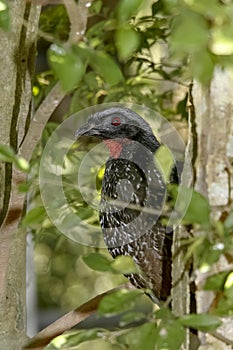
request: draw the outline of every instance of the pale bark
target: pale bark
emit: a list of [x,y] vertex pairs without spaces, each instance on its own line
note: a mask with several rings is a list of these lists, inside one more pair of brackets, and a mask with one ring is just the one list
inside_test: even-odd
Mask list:
[[[193,98],[195,109],[195,118],[193,128],[197,142],[197,156],[195,162],[195,170],[196,176],[195,185],[195,189],[208,198],[211,208],[212,215],[214,219],[218,219],[223,210],[232,210],[232,189],[231,189],[233,169],[230,161],[233,155],[233,81],[229,72],[216,68],[212,81],[208,90],[195,81],[193,89]],[[231,346],[224,343],[208,335],[202,338],[202,345],[201,349],[231,349]],[[197,292],[197,300],[198,312],[206,312],[212,302],[211,293],[203,292]],[[233,320],[228,318],[224,320],[223,325],[219,331],[227,338],[233,341]],[[211,268],[211,273],[231,268],[225,259],[220,259],[220,261]],[[198,286],[201,287],[206,277],[204,273],[198,272],[197,279]],[[202,234],[200,231],[196,234]]]
[[91,5],[93,1],[94,0],[79,0],[77,4],[74,0],[63,0],[63,2],[66,7],[67,14],[68,14],[71,26],[70,31],[69,38],[68,42],[71,44],[75,43],[81,40],[83,40],[87,25],[88,11],[88,10]]
[[[176,316],[182,316],[190,313],[191,292],[190,287],[190,283],[189,268],[186,266],[184,258],[185,258],[185,252],[182,248],[182,241],[190,236],[186,230],[185,227],[179,226],[175,229],[173,240],[173,253],[172,276],[173,285],[172,292],[172,310]],[[194,152],[195,143],[193,139],[192,128],[193,110],[192,105],[192,101],[190,101],[189,115],[188,134],[185,158],[184,166],[182,174],[181,182],[181,186],[188,187],[192,188],[193,182],[193,175],[191,167],[192,160]],[[181,350],[196,349],[196,343],[191,347],[191,340],[193,343],[194,339],[190,339],[191,335],[188,329],[186,332],[186,338]],[[192,100],[192,96],[190,94],[190,100]]]
[[[10,2],[11,10],[11,28],[9,34],[1,30],[0,35],[0,41],[1,49],[0,53],[1,71],[0,87],[1,91],[0,108],[0,143],[14,147],[15,152],[29,161],[36,146],[41,137],[42,132],[52,113],[65,96],[65,92],[61,90],[59,82],[55,85],[32,118],[32,82],[36,52],[35,46],[38,30],[38,25],[40,10],[39,2],[35,1],[29,2],[22,0],[15,0]],[[0,343],[2,349],[16,350],[21,348],[25,340],[26,318],[26,304],[25,300],[26,288],[25,274],[26,240],[26,231],[19,226],[24,207],[25,195],[18,192],[18,184],[27,180],[25,175],[10,164],[0,164],[0,183],[1,187],[0,200],[0,223],[1,227],[0,236]],[[72,28],[69,39],[69,44],[81,40],[86,29],[88,10],[89,5],[92,1],[81,0],[76,7],[76,11],[70,19]],[[69,11],[75,3],[73,0],[68,0],[66,6]],[[77,22],[77,18],[82,19]]]
[[[174,231],[173,242],[173,253],[172,276],[173,285],[172,292],[172,309],[175,316],[182,316],[190,313],[190,295],[189,274],[184,262],[184,253],[181,249],[181,239],[187,238],[187,234],[184,228],[179,227]],[[190,335],[188,329],[186,332],[186,338],[182,346],[182,350],[188,350],[190,346]]]
[[[31,116],[32,86],[32,81],[36,51],[35,45],[37,33],[37,29],[40,11],[40,7],[27,3],[23,0],[17,0],[9,2],[10,6],[11,24],[9,32],[0,31],[0,43],[1,49],[0,53],[1,71],[0,88],[1,92],[0,107],[0,142],[6,145],[12,146],[16,152],[26,132],[26,124]],[[25,244],[26,232],[22,229],[18,230],[18,226],[23,209],[24,203],[24,196],[19,194],[17,190],[17,185],[21,182],[25,180],[25,176],[17,170],[12,168],[10,164],[2,165],[0,174],[1,190],[0,199],[1,207],[1,219],[0,223],[2,223],[0,235],[0,340],[1,348],[12,350],[20,349],[25,337],[26,316],[25,309],[25,292],[26,288],[25,277]]]

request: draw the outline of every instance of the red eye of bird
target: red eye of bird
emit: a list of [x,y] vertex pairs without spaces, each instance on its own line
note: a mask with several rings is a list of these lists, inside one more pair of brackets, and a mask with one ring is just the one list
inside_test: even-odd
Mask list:
[[111,122],[112,125],[117,126],[121,124],[121,119],[118,117],[114,117]]

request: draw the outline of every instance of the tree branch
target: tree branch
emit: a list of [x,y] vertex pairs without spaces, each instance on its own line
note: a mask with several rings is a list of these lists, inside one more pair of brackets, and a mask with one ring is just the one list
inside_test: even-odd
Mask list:
[[216,332],[212,331],[214,332],[209,332],[210,335],[219,340],[223,343],[229,346],[231,346],[232,350],[233,348],[233,340],[232,340],[228,338],[227,338],[220,333],[218,332]]
[[63,0],[65,6],[69,17],[71,26],[70,31],[69,40],[67,41],[71,44],[75,43],[83,39],[87,24],[88,13],[88,9],[93,1],[94,0],[79,0],[77,4],[74,0]]
[[[24,135],[27,118],[31,111],[32,72],[33,72],[36,49],[35,50],[38,24],[40,13],[40,6],[26,5],[24,0],[10,2],[11,27],[9,32],[1,31],[1,57],[7,61],[7,65],[1,66],[1,113],[0,117],[1,125],[1,142],[7,145],[10,145],[16,150]],[[26,315],[25,308],[25,292],[26,288],[25,271],[25,256],[26,246],[25,233],[23,229],[19,228],[19,224],[24,206],[24,198],[26,197],[18,192],[18,184],[26,179],[26,175],[21,172],[14,167],[11,169],[11,164],[6,164],[5,169],[2,166],[0,177],[5,181],[2,181],[1,195],[5,192],[3,210],[1,217],[0,250],[0,343],[2,348],[11,348],[18,349],[25,336]],[[23,23],[24,19],[28,20],[28,28],[23,27]]]
[[47,123],[50,117],[53,112],[57,107],[65,96],[65,92],[61,88],[58,82],[52,89],[35,113],[35,114],[31,122],[27,133],[23,141],[19,150],[19,154],[23,157],[29,161],[35,148],[41,137],[43,130]]
[[24,347],[24,349],[42,350],[51,340],[60,335],[64,332],[70,329],[87,318],[97,310],[100,302],[105,296],[113,293],[122,288],[130,289],[133,287],[129,284],[125,284],[98,295],[80,306],[74,310],[66,314],[44,329],[40,332],[27,343]]
[[[231,185],[232,179],[232,166],[231,161],[233,153],[232,150],[232,135],[233,125],[232,120],[233,102],[233,82],[231,74],[229,70],[216,67],[213,76],[212,80],[208,89],[204,87],[195,80],[192,93],[195,110],[196,143],[198,150],[195,165],[196,172],[195,189],[208,199],[211,211],[211,220],[220,220],[222,213],[229,213],[232,209],[232,189]],[[231,267],[222,253],[217,262],[210,264],[212,269],[204,273],[200,269],[196,271],[196,285],[198,286],[196,294],[197,299],[197,309],[198,313],[206,313],[210,308],[214,297],[214,293],[210,291],[206,291],[201,288],[209,275],[222,271],[227,270]],[[221,327],[221,332],[225,337],[232,338],[233,320],[228,317],[222,317],[224,323]],[[194,233],[197,236],[202,235],[202,230],[197,227]],[[208,344],[203,333],[200,338],[203,344]],[[213,346],[218,347],[218,343],[213,342]],[[215,239],[214,232],[207,233],[212,235]]]
[[[65,92],[62,91],[59,82],[55,85],[37,110],[30,123],[27,133],[23,135],[25,122],[22,129],[21,117],[26,118],[30,113],[29,109],[31,98],[31,75],[32,71],[31,68],[25,71],[26,80],[22,79],[16,83],[19,90],[27,81],[27,88],[23,94],[24,91],[18,91],[15,97],[17,102],[14,106],[15,109],[12,113],[12,107],[8,102],[2,110],[4,110],[3,121],[8,120],[6,116],[14,114],[15,118],[14,131],[16,135],[15,139],[18,139],[21,144],[17,153],[29,161],[37,144],[41,137],[42,132],[52,113],[60,103],[65,96]],[[10,198],[3,219],[3,223],[1,227],[0,253],[0,299],[2,303],[7,304],[7,296],[6,298],[9,267],[9,263],[13,250],[16,241],[22,239],[22,234],[16,235],[19,225],[23,211],[24,205],[25,195],[18,192],[18,185],[22,182],[26,181],[26,175],[13,167]],[[15,2],[21,11],[19,16],[18,16],[19,10],[16,12],[18,17],[21,22],[18,25],[18,20],[14,21],[15,27],[20,27],[16,31],[14,38],[20,36],[17,34],[22,33],[20,25],[24,23],[27,40],[25,44],[26,49],[30,48],[35,41],[37,36],[35,17],[38,21],[40,9],[36,6],[32,6],[29,16],[24,17],[24,11],[26,11],[20,2]],[[72,14],[72,25],[73,25],[74,17],[83,19],[78,21],[79,25],[75,27],[80,33],[84,33],[86,29],[87,18],[88,2],[81,0],[76,8],[76,12]],[[3,37],[6,50],[13,47],[14,54],[10,53],[15,62],[15,53],[17,49],[21,55],[22,47],[22,42],[17,48],[9,44],[9,36],[6,41]],[[8,70],[4,70],[4,78],[8,81],[15,82],[15,76],[9,74]],[[24,61],[31,61],[33,57],[30,50],[23,52],[25,54]],[[9,133],[4,124],[2,129],[7,136]],[[16,90],[14,87],[11,89],[2,89],[11,93]],[[18,68],[19,77],[22,78],[21,69],[21,65]],[[11,101],[13,96],[7,96],[6,101]],[[15,272],[18,266],[13,266]],[[11,293],[16,295],[16,289]],[[15,149],[18,144],[14,141]],[[10,143],[7,139],[6,144]],[[11,307],[12,311],[15,308]],[[10,109],[8,113],[8,106]],[[15,106],[18,107],[17,111]]]
[[[31,122],[27,133],[25,137],[19,150],[19,154],[23,157],[29,161],[36,145],[40,139],[44,128],[54,110],[55,110],[65,96],[65,92],[61,88],[58,82],[52,89],[48,95],[41,104],[37,110]],[[71,28],[68,43],[72,44],[82,39],[84,34],[86,30],[88,13],[88,9],[90,5],[93,0],[80,0],[77,5],[74,0],[67,0],[64,1],[71,24]]]

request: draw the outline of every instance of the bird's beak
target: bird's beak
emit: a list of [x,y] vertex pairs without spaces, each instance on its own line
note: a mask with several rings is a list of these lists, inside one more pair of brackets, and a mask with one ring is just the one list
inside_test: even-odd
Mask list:
[[77,130],[75,134],[75,138],[77,139],[82,136],[96,136],[98,135],[98,131],[95,127],[94,125],[90,124],[85,124]]

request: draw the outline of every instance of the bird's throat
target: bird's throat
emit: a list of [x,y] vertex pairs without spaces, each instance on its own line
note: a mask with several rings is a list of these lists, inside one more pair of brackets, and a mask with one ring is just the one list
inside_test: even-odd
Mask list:
[[120,138],[122,139],[110,139],[104,140],[104,142],[110,153],[110,156],[113,158],[118,159],[122,151],[124,145],[130,143],[130,140],[125,138]]

